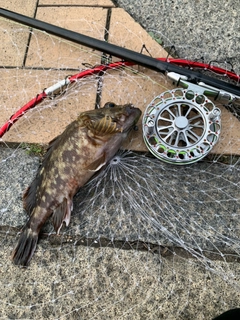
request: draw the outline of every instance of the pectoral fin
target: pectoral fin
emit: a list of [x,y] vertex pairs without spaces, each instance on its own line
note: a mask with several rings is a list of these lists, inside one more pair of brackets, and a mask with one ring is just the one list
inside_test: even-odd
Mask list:
[[94,161],[85,168],[86,169],[92,171],[97,171],[103,167],[106,163],[106,156],[104,152],[98,159]]
[[52,222],[56,233],[60,233],[59,232],[62,226],[63,222],[65,222],[67,226],[68,226],[71,217],[72,201],[65,198],[63,201],[56,209],[53,213],[52,216]]

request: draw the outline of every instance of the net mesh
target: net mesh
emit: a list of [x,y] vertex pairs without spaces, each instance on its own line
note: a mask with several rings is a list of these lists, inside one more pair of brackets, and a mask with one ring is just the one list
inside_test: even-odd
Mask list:
[[[230,308],[238,306],[240,290],[239,276],[240,234],[239,215],[239,148],[240,138],[236,132],[239,125],[238,113],[227,111],[219,104],[224,116],[220,141],[211,154],[201,162],[181,167],[164,163],[145,152],[144,145],[140,138],[142,126],[134,133],[108,165],[81,189],[74,198],[74,208],[70,225],[62,229],[60,235],[56,236],[50,221],[44,226],[37,249],[29,267],[25,270],[12,265],[10,255],[19,237],[19,230],[26,223],[27,215],[22,206],[22,194],[35,176],[43,153],[42,147],[64,129],[83,110],[91,109],[108,101],[123,104],[130,102],[144,110],[154,97],[172,87],[164,76],[141,67],[136,66],[107,71],[100,77],[92,76],[81,79],[55,97],[49,97],[42,103],[25,114],[0,141],[0,194],[1,290],[0,297],[2,318],[100,319],[104,317],[122,319],[209,319]],[[6,45],[2,49],[6,59],[1,71],[1,118],[4,123],[17,110],[43,89],[86,67],[102,63],[102,53],[70,43],[41,32],[1,19],[0,26],[5,38]],[[143,35],[133,28],[127,29],[121,19],[105,33],[107,10],[96,9],[94,20],[86,17],[80,19],[85,33],[102,39],[108,34],[109,41],[124,46],[137,39],[133,49],[139,51],[146,44]],[[67,27],[70,20],[79,23],[79,18],[71,19],[71,13],[61,16],[59,11],[57,23]],[[149,45],[147,49],[154,56],[163,55],[162,48]],[[196,58],[201,58],[202,54],[196,50]],[[27,39],[27,51],[22,39]]]

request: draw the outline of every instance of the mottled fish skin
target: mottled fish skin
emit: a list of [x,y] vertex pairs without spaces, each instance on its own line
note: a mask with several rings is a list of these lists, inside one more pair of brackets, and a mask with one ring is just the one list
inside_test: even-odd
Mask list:
[[24,207],[30,216],[29,220],[23,228],[20,238],[16,247],[13,252],[12,257],[14,264],[24,266],[28,265],[35,251],[40,230],[48,218],[52,215],[52,220],[56,233],[60,231],[63,222],[69,225],[71,213],[73,197],[80,187],[81,187],[91,178],[93,174],[108,162],[112,158],[119,148],[131,129],[135,126],[142,112],[130,104],[118,106],[109,101],[103,108],[84,112],[80,114],[78,118],[69,125],[62,134],[50,142],[48,150],[35,178],[23,196]]

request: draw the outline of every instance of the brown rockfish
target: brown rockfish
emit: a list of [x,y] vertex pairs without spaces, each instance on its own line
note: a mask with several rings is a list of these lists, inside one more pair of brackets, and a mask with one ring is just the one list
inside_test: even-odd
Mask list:
[[31,217],[23,228],[17,245],[13,252],[12,257],[14,264],[27,266],[29,263],[35,251],[40,230],[47,219],[51,216],[55,231],[59,233],[63,222],[69,225],[72,206],[73,196],[93,175],[97,171],[102,167],[115,155],[123,141],[127,136],[131,128],[135,126],[141,114],[140,109],[134,107],[130,104],[119,106],[109,102],[102,108],[81,113],[77,119],[67,126],[63,133],[50,142],[48,150],[34,180],[25,192],[23,196],[24,207]]

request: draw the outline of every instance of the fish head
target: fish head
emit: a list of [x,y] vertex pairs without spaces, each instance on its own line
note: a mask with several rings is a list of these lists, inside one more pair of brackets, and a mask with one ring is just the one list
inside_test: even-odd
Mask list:
[[111,102],[107,102],[102,109],[105,114],[110,117],[113,122],[116,123],[116,126],[120,132],[128,132],[133,128],[135,127],[142,113],[140,109],[133,106],[133,104],[117,105],[115,103]]
[[108,102],[101,108],[84,112],[80,115],[79,120],[82,126],[87,127],[94,135],[99,136],[106,136],[117,133],[124,133],[127,135],[130,130],[135,127],[142,113],[140,109],[133,106],[132,104],[118,105],[112,102]]
[[86,168],[91,171],[97,171],[105,165],[115,154],[122,144],[123,141],[127,138],[128,134],[136,125],[142,113],[140,109],[133,106],[132,104],[118,105],[112,102],[108,102],[101,108],[85,112],[80,115],[80,122],[86,130],[86,135],[88,140],[93,146],[98,148],[96,160],[90,163]]

